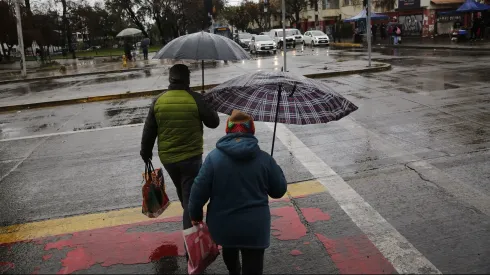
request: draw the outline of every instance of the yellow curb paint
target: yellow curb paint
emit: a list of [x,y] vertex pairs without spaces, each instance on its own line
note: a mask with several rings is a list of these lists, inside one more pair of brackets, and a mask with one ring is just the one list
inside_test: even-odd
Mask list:
[[341,47],[363,47],[363,45],[358,43],[331,43],[332,46]]
[[326,190],[324,186],[318,181],[314,180],[316,181],[308,181],[295,184],[292,184],[288,185],[288,192],[290,196],[294,198],[309,195],[325,192]]
[[[63,218],[6,226],[0,228],[0,243],[10,243],[41,238],[45,237],[72,233],[82,231],[143,222],[151,220],[141,213],[141,207],[130,208],[99,213],[88,214]],[[323,185],[317,181],[307,181],[288,185],[288,193],[292,198],[319,193],[326,191]],[[182,215],[182,210],[180,202],[171,202],[169,206],[158,219],[163,219]],[[282,198],[288,198],[287,194]],[[270,200],[273,202],[279,200]]]

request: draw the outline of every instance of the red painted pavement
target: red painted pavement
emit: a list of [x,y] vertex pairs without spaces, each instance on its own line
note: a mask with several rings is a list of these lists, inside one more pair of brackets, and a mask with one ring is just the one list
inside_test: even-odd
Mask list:
[[315,234],[317,237],[323,244],[341,274],[396,274],[397,272],[387,259],[385,258],[365,235],[357,236],[353,236],[337,239],[330,239],[320,234]]
[[275,219],[272,222],[271,229],[273,230],[272,235],[280,240],[297,240],[306,235],[306,227],[302,223],[294,207],[283,207],[279,208],[275,208],[271,209],[271,215],[280,217]]
[[[180,223],[175,227],[180,227],[181,217],[174,217],[166,219],[154,220],[131,224],[78,232],[69,234],[27,241],[42,246],[46,252],[42,257],[43,261],[52,261],[52,251],[55,249],[68,251],[61,261],[61,268],[57,273],[66,274],[87,269],[97,264],[106,267],[118,264],[143,264],[158,260],[164,257],[183,256],[185,252],[181,230],[170,232],[127,232],[137,227],[159,223]],[[354,236],[336,239],[330,239],[320,234],[314,234],[321,241],[341,274],[362,273],[374,273],[378,274],[397,273],[393,267],[369,240],[366,236]],[[298,240],[307,235],[307,229],[293,206],[274,208],[270,210],[273,217],[271,228],[273,236],[280,241]],[[330,215],[317,208],[302,208],[300,210],[308,223],[330,220]],[[15,264],[10,262],[0,262],[0,273],[4,273],[15,268]],[[295,248],[288,253],[293,256],[298,256],[304,253]],[[310,245],[309,240],[304,240],[303,245]],[[33,273],[39,273],[39,267],[35,267]],[[11,248],[12,244],[0,244]],[[322,257],[323,254],[314,256]],[[301,271],[301,266],[296,268]]]
[[305,218],[307,222],[312,223],[318,221],[326,221],[330,220],[331,217],[330,216],[328,213],[324,213],[321,209],[317,208],[301,208],[301,211]]
[[[168,233],[162,232],[126,232],[130,229],[143,224],[124,225],[72,233],[71,238],[53,242],[49,242],[44,246],[44,250],[72,248],[61,261],[62,267],[57,274],[66,274],[90,268],[92,265],[99,264],[104,267],[119,264],[141,264],[148,263],[166,256],[181,256],[185,255],[182,233],[180,230]],[[181,218],[166,219],[154,221],[146,222],[146,224],[166,222],[181,222]]]

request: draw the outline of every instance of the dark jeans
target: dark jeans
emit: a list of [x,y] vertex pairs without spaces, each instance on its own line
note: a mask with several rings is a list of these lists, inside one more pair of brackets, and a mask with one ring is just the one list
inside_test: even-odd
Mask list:
[[143,50],[144,60],[148,60],[148,48],[144,48]]
[[339,44],[341,42],[340,39],[340,34],[334,33],[332,34],[334,42],[335,43],[338,39]]
[[192,227],[192,225],[188,211],[188,206],[191,189],[193,183],[199,172],[202,165],[202,154],[176,163],[169,164],[165,164],[164,167],[168,173],[172,180],[176,188],[177,193],[182,206],[184,210],[183,215],[183,229],[187,229]]
[[[229,274],[263,274],[263,269],[264,253],[265,249],[229,248],[223,247],[222,252],[224,261],[229,271]],[[242,267],[240,264],[239,252],[241,252],[242,258]]]

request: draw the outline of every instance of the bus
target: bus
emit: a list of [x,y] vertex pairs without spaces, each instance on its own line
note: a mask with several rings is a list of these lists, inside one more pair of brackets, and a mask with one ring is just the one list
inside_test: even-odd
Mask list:
[[226,37],[230,39],[233,39],[233,36],[231,31],[229,27],[225,26],[214,26],[216,27],[212,27],[212,33]]

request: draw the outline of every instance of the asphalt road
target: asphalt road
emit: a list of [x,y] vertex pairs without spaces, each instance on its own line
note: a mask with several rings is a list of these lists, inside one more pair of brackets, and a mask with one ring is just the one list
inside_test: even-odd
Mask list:
[[[360,269],[349,272],[388,273],[404,271],[455,273],[490,273],[490,267],[490,101],[489,56],[463,52],[386,49],[375,55],[376,60],[393,63],[394,69],[388,72],[331,78],[323,80],[359,106],[359,110],[338,122],[321,125],[299,126],[287,125],[280,128],[274,156],[283,169],[289,183],[316,179],[325,185],[328,192],[297,200],[296,207],[316,207],[331,214],[333,224],[303,222],[310,233],[323,234],[334,240],[340,236],[349,237],[350,242],[343,243],[344,247],[373,247],[379,254],[380,262],[389,261],[384,269]],[[85,104],[0,114],[0,226],[0,237],[8,231],[5,226],[140,206],[142,162],[139,157],[139,145],[143,122],[150,99],[139,99]],[[364,260],[359,258],[338,259],[344,253],[331,250],[333,242],[327,242],[318,235],[309,235],[303,239],[295,239],[286,243],[275,237],[266,257],[266,272],[348,273],[349,260],[361,265]],[[42,255],[22,243],[12,246],[0,246],[0,262],[13,262],[17,268],[0,266],[0,271],[19,273],[38,271],[56,272],[68,264],[63,255],[71,252],[59,248],[52,258],[60,259],[47,264],[26,255]],[[157,272],[152,263],[127,265],[96,262],[77,271],[82,272],[139,273]],[[306,270],[280,259],[305,243],[316,243],[303,252]],[[269,124],[256,123],[257,134],[262,150],[270,151],[272,132]],[[220,129],[205,131],[205,152],[209,152],[224,133],[223,125],[226,118],[222,116]],[[338,58],[349,60],[364,60],[363,52],[342,51]],[[172,183],[167,185],[171,200],[177,199]],[[291,216],[282,204],[275,215]],[[411,258],[396,254],[400,249],[411,252]],[[215,272],[224,272],[224,266],[220,262]],[[180,256],[177,265],[181,271],[184,264]],[[167,184],[172,181],[165,175]]]

